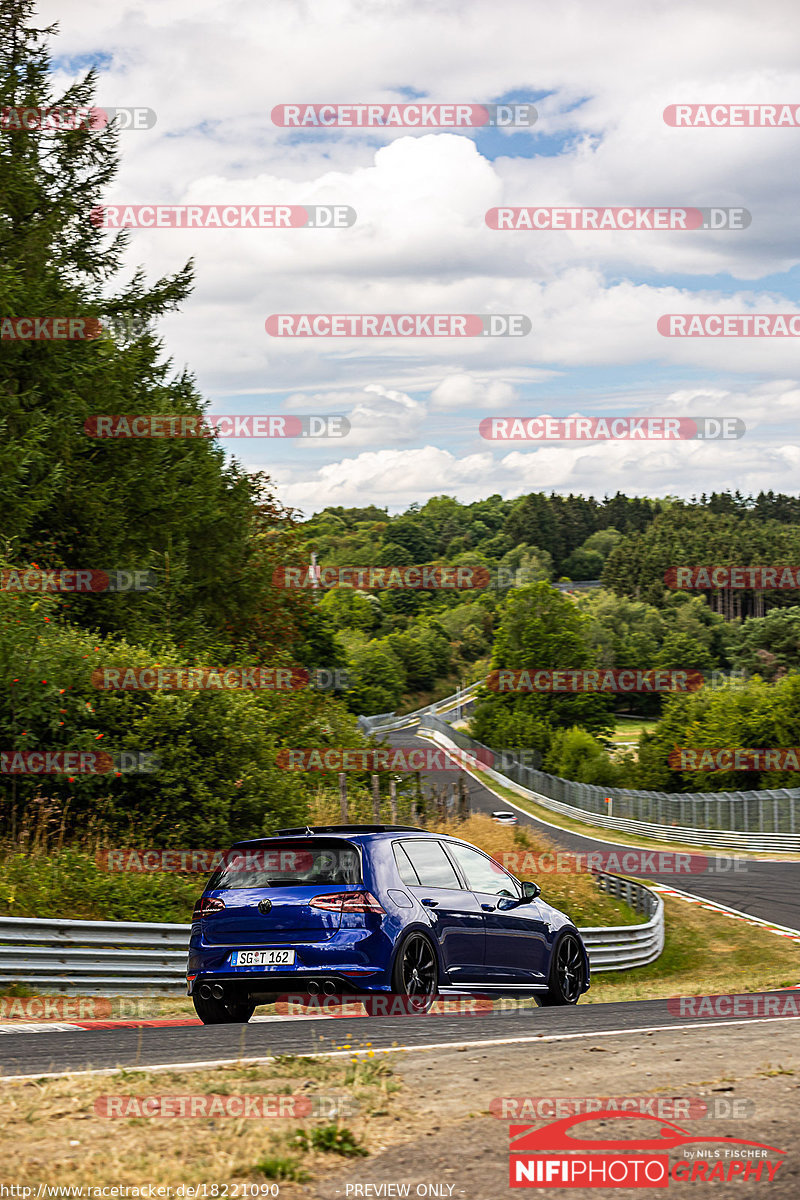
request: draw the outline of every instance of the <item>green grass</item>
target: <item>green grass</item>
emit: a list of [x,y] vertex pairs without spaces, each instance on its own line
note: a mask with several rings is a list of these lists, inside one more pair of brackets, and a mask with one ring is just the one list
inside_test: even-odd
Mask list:
[[145,874],[103,871],[86,850],[66,849],[49,853],[24,854],[7,847],[0,851],[0,915],[21,917],[47,917],[55,914],[72,919],[149,921],[189,923],[195,899],[202,893],[206,877],[202,874],[182,875],[171,872]]
[[[7,846],[0,850],[0,915],[37,918],[54,914],[71,919],[189,923],[194,903],[204,889],[206,874],[108,872],[102,869],[87,850],[71,848],[25,854]],[[568,912],[576,923],[583,926],[636,924],[643,919],[625,904],[600,892],[587,875],[536,875],[547,901]],[[515,830],[499,827],[484,817],[475,817],[465,824],[445,828],[498,857],[505,851],[546,855],[554,849],[549,840],[517,826]],[[327,819],[338,821],[338,815],[326,809]]]
[[794,986],[800,982],[800,948],[798,944],[748,924],[677,899],[665,897],[666,938],[663,952],[653,963],[628,971],[602,973],[593,977],[591,989],[580,1003],[599,1003],[703,994],[736,994]]
[[297,1159],[289,1156],[266,1156],[255,1164],[253,1169],[268,1179],[283,1181],[305,1182],[311,1179],[311,1175],[302,1167]]
[[642,732],[651,732],[658,722],[654,719],[638,718],[626,718],[618,717],[612,738],[613,741],[618,743],[622,741],[636,743]]
[[333,1153],[343,1157],[364,1157],[368,1155],[368,1151],[359,1143],[352,1131],[346,1128],[340,1128],[336,1123],[322,1127],[305,1129],[299,1129],[294,1136],[293,1141],[303,1153],[312,1150],[328,1153]]

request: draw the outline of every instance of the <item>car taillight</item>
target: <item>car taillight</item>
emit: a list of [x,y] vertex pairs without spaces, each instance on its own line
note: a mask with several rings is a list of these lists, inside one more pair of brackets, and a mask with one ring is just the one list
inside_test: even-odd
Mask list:
[[194,921],[221,911],[225,910],[225,904],[223,900],[218,898],[204,896],[195,904],[191,919]]
[[374,896],[370,893],[365,891],[327,894],[314,897],[308,901],[310,906],[327,911],[338,911],[343,913],[370,912],[383,914],[385,911]]

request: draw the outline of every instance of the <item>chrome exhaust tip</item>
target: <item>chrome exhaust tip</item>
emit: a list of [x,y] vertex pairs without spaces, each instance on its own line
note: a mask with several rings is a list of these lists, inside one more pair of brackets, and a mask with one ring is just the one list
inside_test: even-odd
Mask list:
[[326,980],[323,984],[323,990],[326,995],[331,995],[335,994],[337,989],[335,981],[331,980]]
[[209,999],[211,996],[211,987],[205,983],[200,986],[199,992],[199,996],[203,999]]
[[219,984],[215,984],[211,989],[211,994],[214,999],[218,1000],[222,1000],[224,996],[224,991],[223,987]]
[[307,990],[308,994],[313,995],[318,995],[320,990],[319,984],[314,980],[308,982],[307,986]]

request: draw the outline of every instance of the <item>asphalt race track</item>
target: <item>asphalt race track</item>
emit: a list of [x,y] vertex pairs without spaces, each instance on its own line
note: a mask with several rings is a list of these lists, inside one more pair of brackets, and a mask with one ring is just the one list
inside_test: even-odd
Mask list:
[[593,1037],[641,1032],[656,1029],[771,1022],[778,1035],[797,1033],[799,1017],[688,1017],[669,1011],[667,999],[552,1009],[536,1009],[476,1016],[424,1016],[290,1019],[240,1025],[150,1027],[28,1033],[7,1033],[0,1036],[0,1064],[3,1076],[39,1077],[54,1073],[97,1069],[210,1064],[264,1059],[275,1055],[343,1053],[348,1056],[370,1043],[373,1050],[517,1042],[522,1044],[546,1037]]
[[[727,870],[717,874],[709,872],[701,874],[648,874],[648,878],[749,914],[796,930],[800,929],[800,863],[750,859],[737,863],[739,867],[746,866],[747,870]],[[536,827],[565,849],[584,852],[632,848],[609,840],[596,840],[556,828],[517,809],[520,824]],[[509,802],[496,796],[468,773],[464,773],[473,812],[484,812],[513,807]],[[418,748],[432,746],[431,742],[416,736],[411,728],[386,734],[386,739],[391,745]],[[454,776],[440,772],[420,772],[434,786],[440,786]],[[546,900],[546,878],[540,881]],[[714,855],[708,854],[710,866],[714,864]],[[720,866],[727,861],[723,855]]]
[[[779,1038],[797,1034],[799,1016],[689,1016],[670,1010],[667,999],[549,1009],[533,1009],[466,1015],[325,1018],[268,1018],[242,1026],[150,1025],[84,1029],[72,1027],[53,1029],[39,1025],[25,1033],[0,1029],[0,1076],[34,1078],[71,1071],[180,1066],[191,1067],[267,1059],[276,1055],[352,1054],[369,1046],[375,1051],[421,1050],[447,1046],[531,1044],[539,1040],[575,1039],[577,1048],[584,1038],[617,1037],[653,1030],[770,1023]],[[746,872],[651,875],[657,881],[793,929],[800,929],[800,863],[748,860]],[[573,851],[609,850],[623,845],[564,832],[519,811],[520,823],[541,828],[552,842]],[[473,811],[486,812],[509,806],[467,773],[466,782]],[[388,738],[394,746],[430,746],[410,729],[392,733]],[[430,783],[440,785],[451,776],[433,771],[426,776]],[[800,992],[795,994],[800,1013]]]

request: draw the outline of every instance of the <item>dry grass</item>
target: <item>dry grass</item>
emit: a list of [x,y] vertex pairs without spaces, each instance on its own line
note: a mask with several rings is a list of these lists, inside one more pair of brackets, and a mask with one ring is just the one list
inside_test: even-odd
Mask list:
[[[331,1124],[330,1117],[306,1118],[161,1118],[157,1117],[109,1118],[95,1114],[95,1102],[100,1096],[205,1095],[301,1095],[312,1098],[341,1095],[357,1102],[357,1112],[343,1116],[337,1123],[372,1153],[402,1136],[405,1124],[391,1068],[383,1058],[348,1061],[283,1057],[272,1064],[219,1068],[212,1071],[128,1072],[113,1076],[65,1076],[61,1079],[0,1083],[4,1119],[0,1139],[4,1181],[61,1185],[180,1184],[249,1182],[262,1184],[271,1177],[255,1165],[270,1159],[292,1162],[294,1171],[316,1177],[344,1161],[338,1155],[303,1149],[294,1139],[298,1129],[319,1129]],[[281,1197],[300,1194],[293,1184],[281,1182]]]

